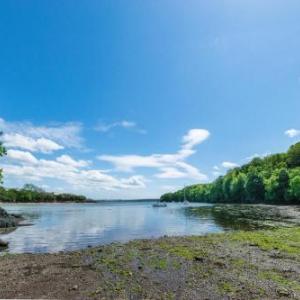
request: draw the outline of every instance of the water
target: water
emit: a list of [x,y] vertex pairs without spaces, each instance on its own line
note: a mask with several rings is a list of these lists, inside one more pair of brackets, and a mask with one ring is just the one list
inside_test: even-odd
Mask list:
[[12,253],[40,253],[66,251],[80,249],[90,246],[100,245],[115,242],[125,242],[134,239],[159,237],[165,235],[173,236],[180,235],[201,235],[209,233],[221,232],[225,229],[211,217],[203,216],[195,216],[186,212],[192,207],[209,206],[209,204],[194,204],[187,207],[181,204],[170,204],[165,208],[156,208],[152,207],[153,202],[127,202],[121,202],[86,204],[6,204],[1,206],[9,212],[14,213],[20,213],[24,215],[27,223],[32,223],[31,226],[18,227],[16,230],[1,236],[1,239],[9,241],[9,247],[8,251]]

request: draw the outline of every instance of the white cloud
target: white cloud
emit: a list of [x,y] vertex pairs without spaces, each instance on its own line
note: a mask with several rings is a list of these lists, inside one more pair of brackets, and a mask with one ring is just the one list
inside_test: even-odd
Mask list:
[[126,129],[131,129],[139,133],[144,134],[147,132],[143,129],[138,128],[136,122],[125,120],[122,121],[116,122],[108,124],[104,123],[100,123],[94,128],[96,131],[103,132],[107,132],[113,129],[118,127]]
[[286,135],[291,138],[293,138],[299,136],[300,136],[300,130],[294,129],[289,129],[285,131],[285,135]]
[[156,174],[155,176],[158,178],[163,178],[171,179],[184,178],[186,177],[186,173],[183,172],[178,170],[178,169],[170,167],[165,167],[167,168],[161,168],[161,173]]
[[76,167],[88,167],[86,166],[90,165],[90,161],[80,160],[77,161],[72,158],[68,155],[60,155],[56,160],[61,163],[71,166]]
[[197,145],[201,143],[207,139],[210,135],[209,131],[208,131],[204,129],[191,129],[183,138],[183,149],[191,149],[195,147]]
[[15,150],[11,149],[7,151],[7,155],[8,159],[24,162],[32,164],[36,164],[38,161],[30,152],[17,150]]
[[[59,125],[43,126],[35,126],[27,122],[7,122],[0,118],[0,130],[4,131],[2,138],[8,148],[8,156],[2,160],[1,166],[4,170],[5,177],[10,182],[24,183],[37,180],[39,185],[46,184],[53,190],[53,185],[56,185],[55,191],[62,187],[65,192],[70,191],[96,195],[106,190],[108,194],[124,190],[131,191],[125,195],[137,195],[138,189],[147,189],[148,179],[137,173],[128,176],[116,175],[110,170],[103,170],[93,166],[91,161],[75,159],[66,153],[59,155],[52,159],[45,159],[39,156],[39,153],[51,153],[71,147],[82,147],[81,124],[68,123]],[[186,162],[189,157],[196,153],[195,147],[209,137],[209,131],[201,129],[192,129],[183,137],[181,145],[177,152],[168,154],[132,155],[104,155],[97,157],[102,161],[110,162],[117,171],[132,172],[139,168],[151,168],[155,170],[153,177],[168,179],[186,178],[196,180],[207,180],[207,176],[203,174],[195,167]],[[122,121],[122,128],[137,128],[134,122]]]
[[177,162],[176,165],[177,166],[181,168],[185,171],[186,176],[184,177],[189,178],[190,178],[201,181],[205,181],[208,180],[208,176],[202,173],[195,167],[191,165],[186,163],[187,162]]
[[239,164],[233,162],[225,161],[223,162],[222,163],[222,167],[226,168],[227,169],[232,169],[240,166],[239,165]]
[[51,179],[60,180],[74,188],[90,192],[90,190],[97,191],[105,190],[128,189],[137,189],[146,187],[146,180],[142,175],[137,175],[126,178],[119,178],[109,175],[106,170],[92,169],[84,169],[90,165],[89,161],[78,160],[78,161],[67,155],[63,155],[58,157],[54,160],[38,159],[28,152],[17,150],[8,150],[8,156],[5,163],[1,165],[5,175],[19,178],[24,180],[37,181],[41,181],[47,179]]
[[[32,147],[36,148],[41,149],[45,152],[49,151],[53,151],[64,148],[82,148],[83,140],[81,136],[82,126],[80,123],[71,123],[73,122],[51,124],[47,126],[36,126],[29,122],[8,122],[0,118],[0,131],[3,131],[9,141],[16,143],[22,140],[22,142],[29,143],[28,147]],[[27,149],[33,151],[32,149],[23,147],[23,149]],[[17,147],[21,147],[20,142]],[[31,146],[31,144],[36,144],[38,145]]]
[[191,178],[197,180],[206,180],[207,176],[203,174],[196,168],[186,163],[185,160],[195,153],[194,147],[208,138],[210,134],[207,130],[201,129],[191,129],[183,138],[183,143],[180,150],[173,154],[154,154],[142,156],[140,155],[122,155],[118,156],[112,155],[104,155],[98,156],[98,160],[109,162],[115,166],[116,170],[126,172],[131,172],[138,168],[154,168],[159,170],[159,173],[155,174],[155,177],[168,179],[181,178]]
[[54,151],[59,150],[64,148],[64,147],[51,140],[44,138],[38,138],[36,139],[16,133],[10,133],[6,134],[6,132],[3,136],[3,141],[5,146],[7,147],[11,147],[24,149],[29,150],[33,152],[52,153]]
[[145,181],[146,183],[146,178],[145,180],[144,176],[139,175],[135,175],[128,178],[122,179],[121,180],[122,185],[123,183],[123,188],[145,188],[146,186]]

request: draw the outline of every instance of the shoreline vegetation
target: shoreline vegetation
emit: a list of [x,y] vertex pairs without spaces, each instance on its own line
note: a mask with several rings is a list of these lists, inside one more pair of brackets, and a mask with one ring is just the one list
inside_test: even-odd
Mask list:
[[85,196],[66,193],[62,193],[60,194],[47,192],[40,188],[32,184],[25,184],[23,188],[19,189],[12,188],[8,189],[0,186],[0,202],[7,203],[54,203],[61,202],[63,203],[68,202],[85,203],[94,202],[94,201],[86,198]]
[[258,203],[291,205],[292,204],[300,204],[300,141],[290,147],[286,153],[270,155],[263,158],[255,157],[249,163],[239,167],[229,170],[226,175],[218,177],[214,182],[206,184],[198,184],[190,186],[176,192],[163,194],[160,200],[163,202],[180,202],[186,197],[187,201],[194,202],[223,203]]

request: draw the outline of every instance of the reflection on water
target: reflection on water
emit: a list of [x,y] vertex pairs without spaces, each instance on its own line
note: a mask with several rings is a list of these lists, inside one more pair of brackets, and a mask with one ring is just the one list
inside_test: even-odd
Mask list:
[[279,214],[275,207],[266,209],[264,206],[254,205],[232,204],[216,205],[208,207],[190,207],[183,211],[188,219],[192,219],[196,218],[214,220],[214,223],[225,230],[243,230],[264,229],[273,228],[286,221],[283,216]]
[[34,252],[54,252],[79,249],[89,246],[105,244],[116,241],[124,242],[132,239],[157,237],[165,235],[198,235],[215,232],[223,232],[223,226],[216,223],[212,216],[195,217],[187,212],[192,208],[206,206],[210,204],[196,204],[186,207],[180,204],[170,204],[165,208],[153,208],[151,202],[114,202],[112,203],[78,204],[10,204],[2,205],[7,211],[15,213],[21,213],[26,217],[26,221],[33,224],[32,226],[19,227],[15,231],[1,236],[1,238],[10,242],[9,251],[13,253]]

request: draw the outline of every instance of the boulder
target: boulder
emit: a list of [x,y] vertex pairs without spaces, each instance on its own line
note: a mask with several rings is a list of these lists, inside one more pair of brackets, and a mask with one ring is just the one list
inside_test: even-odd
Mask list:
[[15,227],[17,224],[17,219],[13,216],[7,213],[4,209],[0,207],[0,228],[2,228]]
[[0,248],[4,248],[8,247],[9,243],[6,241],[4,241],[0,239]]

